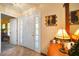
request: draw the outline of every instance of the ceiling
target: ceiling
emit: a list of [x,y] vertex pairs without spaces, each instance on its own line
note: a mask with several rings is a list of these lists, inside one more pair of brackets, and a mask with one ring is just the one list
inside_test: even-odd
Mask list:
[[2,14],[1,15],[1,20],[6,17],[11,18],[9,19],[14,18],[14,17],[8,15]]
[[40,4],[36,4],[32,3],[34,4],[30,3],[0,3],[0,12],[4,12],[11,13],[15,15],[16,13],[17,16],[21,15],[25,12],[31,8],[38,7],[39,5]]

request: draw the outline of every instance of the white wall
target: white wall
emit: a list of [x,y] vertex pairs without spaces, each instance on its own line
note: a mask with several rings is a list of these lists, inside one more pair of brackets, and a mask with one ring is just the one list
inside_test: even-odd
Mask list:
[[[41,4],[39,10],[40,8],[42,19],[42,35],[41,33],[42,37],[41,42],[41,47],[42,51],[41,49],[42,53],[43,53],[47,54],[47,50],[49,43],[49,41],[53,39],[55,37],[58,30],[58,29],[63,28],[65,28],[65,11],[63,5],[64,4]],[[57,19],[57,26],[46,26],[45,23],[45,16],[49,16],[47,15],[56,15],[57,16],[56,21]]]
[[[79,3],[72,3],[69,5],[70,9],[69,7],[70,11],[72,11],[79,10]],[[75,25],[70,25],[70,30],[73,35],[74,33],[78,28],[79,30],[79,24]]]

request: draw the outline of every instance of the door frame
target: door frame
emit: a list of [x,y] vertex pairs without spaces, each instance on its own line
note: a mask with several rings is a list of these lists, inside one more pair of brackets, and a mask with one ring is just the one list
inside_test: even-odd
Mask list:
[[[1,20],[1,14],[3,14],[13,17],[12,19],[15,18],[15,19],[17,18],[9,13],[1,12],[0,15],[0,22]],[[0,54],[2,51],[1,52],[1,47],[2,43],[1,45],[1,40],[0,41]],[[1,22],[0,24],[1,26]],[[17,23],[16,22],[16,24],[17,24]],[[1,32],[0,34],[1,35]],[[0,38],[1,39],[1,37]]]

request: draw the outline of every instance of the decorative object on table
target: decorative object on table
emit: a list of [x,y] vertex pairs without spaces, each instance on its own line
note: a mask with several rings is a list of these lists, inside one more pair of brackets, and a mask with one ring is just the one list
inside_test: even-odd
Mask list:
[[[64,47],[65,42],[70,40],[70,37],[67,33],[65,29],[59,29],[57,33],[56,38],[57,38],[61,41],[62,47],[60,50],[65,53],[65,45]],[[69,49],[69,46],[68,47]]]
[[50,40],[50,42],[51,43],[55,44],[57,42],[55,41],[57,40],[54,39]]
[[79,39],[74,45],[73,47],[72,45],[72,47],[68,52],[69,55],[72,56],[79,56]]
[[57,22],[56,17],[56,15],[48,15],[50,16],[45,16],[45,22],[47,23],[44,23],[48,26],[52,26],[57,25],[56,22]]
[[70,24],[79,24],[79,10],[74,10],[76,11],[71,11],[70,16]]
[[57,40],[57,44],[60,44],[61,43],[60,40]]
[[71,47],[71,42],[68,42],[66,46],[68,50],[71,49],[72,45]]
[[54,45],[56,42],[56,40],[53,40]]

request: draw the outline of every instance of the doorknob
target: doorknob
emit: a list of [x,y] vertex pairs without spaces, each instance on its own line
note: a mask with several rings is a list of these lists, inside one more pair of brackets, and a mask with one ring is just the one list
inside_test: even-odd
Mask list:
[[35,34],[31,35],[34,36],[34,35]]

